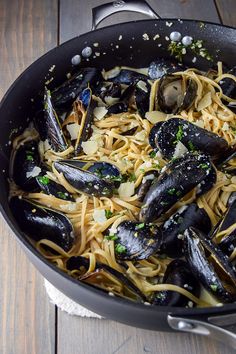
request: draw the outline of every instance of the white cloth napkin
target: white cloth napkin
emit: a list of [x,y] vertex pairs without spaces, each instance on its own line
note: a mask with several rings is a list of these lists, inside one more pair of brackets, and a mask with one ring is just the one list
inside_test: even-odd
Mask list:
[[51,302],[63,311],[67,312],[68,314],[73,315],[85,317],[92,317],[101,319],[102,317],[99,315],[88,310],[75,302],[62,293],[50,283],[49,283],[45,278],[44,283],[46,290]]

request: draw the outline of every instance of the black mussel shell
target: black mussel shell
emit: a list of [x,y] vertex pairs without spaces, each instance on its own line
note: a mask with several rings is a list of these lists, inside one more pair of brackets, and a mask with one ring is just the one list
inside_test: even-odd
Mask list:
[[[188,265],[185,261],[181,260],[174,260],[168,264],[163,280],[162,284],[172,284],[180,287],[188,291],[194,295],[199,297],[200,288],[198,282],[190,270]],[[175,306],[184,307],[188,304],[189,300],[186,296],[174,291],[170,291],[162,291],[156,292],[152,300],[152,304],[162,306]]]
[[81,128],[78,135],[75,146],[75,150],[76,154],[80,153],[82,149],[82,142],[86,142],[90,137],[92,133],[92,128],[91,128],[93,121],[94,117],[93,112],[96,106],[96,102],[93,100],[92,96],[92,92],[90,88],[85,88],[81,93],[78,98],[74,104],[76,110],[77,108],[77,104],[78,102],[82,104],[84,108],[85,112],[82,117],[82,119],[80,123],[81,127]]
[[229,207],[233,204],[236,199],[236,192],[232,192],[227,202],[227,207]]
[[184,251],[185,257],[194,275],[209,292],[224,303],[231,302],[236,300],[236,274],[226,255],[223,254],[219,247],[211,242],[204,233],[194,228],[188,228],[184,234]]
[[45,175],[41,176],[36,177],[36,180],[41,190],[46,194],[55,196],[57,198],[65,200],[74,202],[75,201],[72,195],[61,185],[50,179]]
[[236,158],[236,145],[232,146],[234,147],[229,147],[225,152],[216,162],[217,168],[229,174],[235,175],[236,173],[236,171],[235,166],[232,166],[230,165],[230,161]]
[[136,85],[134,95],[136,106],[140,116],[144,119],[145,117],[146,112],[150,111],[149,110],[149,100],[151,88],[151,86],[147,81],[139,80]]
[[[232,99],[236,99],[236,81],[230,78],[224,78],[219,84],[222,90],[224,95]],[[229,70],[228,73],[229,74],[236,76],[236,66]]]
[[143,201],[149,189],[156,178],[158,178],[159,174],[160,173],[156,170],[152,170],[145,173],[141,183],[138,188],[137,193],[139,201]]
[[157,225],[152,224],[148,224],[131,221],[124,221],[119,224],[116,232],[114,236],[115,244],[115,253],[117,258],[121,260],[140,260],[149,258],[152,254],[156,253],[160,246],[162,238],[161,232]]
[[15,197],[10,200],[10,208],[21,230],[25,233],[31,238],[36,241],[43,239],[47,239],[53,242],[62,248],[67,252],[70,250],[73,245],[75,238],[73,227],[70,221],[66,216],[61,213],[33,203],[24,199],[22,199]]
[[207,157],[204,154],[188,153],[181,158],[177,159],[166,166],[164,172],[161,173],[158,179],[150,188],[144,199],[140,214],[140,220],[146,222],[152,222],[159,218],[163,214],[171,208],[174,204],[188,193],[206,178],[214,168]]
[[71,108],[72,104],[82,91],[89,85],[91,89],[97,86],[102,79],[100,71],[96,68],[90,67],[85,68],[81,68],[79,72],[74,75],[68,80],[66,81],[52,92],[52,99],[53,105],[57,108],[62,108],[66,111]]
[[171,74],[175,72],[182,71],[188,69],[183,65],[181,63],[181,65],[173,60],[170,60],[162,58],[157,58],[155,61],[151,62],[150,66],[149,64],[148,73],[149,77],[151,80],[155,80],[160,78],[167,74]]
[[122,297],[122,295],[115,292],[115,289],[112,289],[112,280],[114,277],[115,283],[118,280],[123,291],[124,297],[128,296],[128,295],[137,300],[142,301],[147,301],[145,295],[134,285],[132,281],[123,274],[107,265],[97,262],[96,263],[96,267],[95,271],[91,273],[87,273],[89,266],[89,260],[81,256],[74,257],[69,258],[66,264],[67,269],[71,271],[78,270],[80,274],[79,280],[81,280],[91,285],[102,289],[106,291],[111,291],[117,295]]
[[192,105],[195,99],[197,90],[197,86],[196,82],[191,79],[188,79],[185,84],[181,76],[171,75],[167,75],[162,77],[158,86],[157,94],[156,99],[158,108],[162,111],[169,114],[170,113],[175,114],[183,110],[189,109]]
[[234,224],[236,224],[236,201],[235,199],[229,207],[222,219],[215,230],[212,236],[213,239],[218,245],[225,254],[229,256],[234,250],[236,246],[236,227],[235,225],[235,229],[231,231],[231,233],[224,237],[219,240],[216,238],[217,234],[228,229],[228,228]]
[[41,165],[40,156],[38,150],[38,145],[37,141],[33,140],[32,141],[26,142],[22,145],[21,145],[13,152],[12,157],[12,162],[11,160],[12,165],[10,173],[14,181],[22,190],[30,192],[30,191],[34,191],[38,188],[37,183],[35,180],[35,175],[37,176],[41,172],[40,163]]
[[131,83],[124,91],[121,96],[119,102],[115,103],[108,107],[108,114],[116,114],[124,112],[127,112],[129,108],[129,104],[130,100],[134,94],[135,90],[135,83]]
[[162,123],[160,127],[156,134],[155,139],[157,146],[162,154],[165,158],[170,159],[173,157],[178,141],[181,141],[189,151],[200,151],[206,154],[211,156],[213,159],[217,159],[227,151],[229,147],[227,141],[216,134],[199,127],[198,126],[187,121],[179,118],[172,118]]
[[119,83],[103,83],[105,82],[101,83],[97,89],[94,93],[95,95],[99,97],[104,101],[107,102],[104,100],[108,97],[116,98],[120,98],[121,94],[121,84]]
[[[66,150],[68,148],[68,144],[66,139],[62,130],[61,124],[58,117],[56,112],[52,104],[50,91],[46,89],[45,88],[44,103],[44,125],[46,126],[47,134],[47,138],[53,150],[57,152]],[[42,139],[46,137],[44,136],[43,135]]]
[[183,235],[185,230],[190,227],[194,227],[206,233],[210,232],[211,228],[211,221],[208,215],[203,208],[199,208],[195,202],[186,206],[182,207],[165,222],[162,227],[163,239],[160,251],[161,255],[163,253],[172,258],[177,258],[183,256]]
[[121,69],[121,70],[118,75],[111,79],[108,80],[117,83],[129,85],[139,80],[147,80],[148,77],[145,75],[138,72],[126,69]]
[[102,168],[109,168],[106,162],[97,163],[96,169],[98,173],[92,172],[88,169],[85,169],[84,165],[80,161],[74,160],[62,160],[54,162],[54,166],[56,170],[64,176],[68,183],[72,186],[77,190],[93,196],[100,197],[112,197],[116,185],[112,182],[115,178],[108,178],[107,174],[105,178],[101,172],[98,176],[100,165],[100,171],[102,171]]
[[157,123],[151,128],[149,135],[149,143],[154,150],[159,149],[157,148],[156,137],[158,132],[161,126],[161,125],[165,122],[161,121]]

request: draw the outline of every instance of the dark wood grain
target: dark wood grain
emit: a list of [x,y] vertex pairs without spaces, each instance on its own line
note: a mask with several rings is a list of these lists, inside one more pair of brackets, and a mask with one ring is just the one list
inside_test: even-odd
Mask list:
[[[53,354],[55,349],[55,307],[50,304],[45,292],[42,278],[25,256],[13,235],[9,230],[1,216],[0,219],[0,248],[1,252],[0,263],[0,354]],[[37,58],[53,47],[57,45],[57,0],[30,0],[26,1],[18,0],[5,1],[1,0],[0,5],[0,98],[16,77],[30,64]]]
[[[94,354],[109,354],[114,353],[121,354],[125,353],[134,354],[148,353],[169,354],[200,354],[222,354],[224,351],[224,346],[206,338],[185,334],[173,334],[148,331],[129,327],[112,321],[72,317],[63,312],[58,311],[58,354],[70,353],[71,354],[83,353]],[[90,30],[92,21],[91,18],[91,11],[92,7],[105,3],[105,0],[93,0],[89,1],[77,0],[60,0],[60,42],[63,42],[73,37]],[[170,17],[179,18],[190,18],[219,23],[220,20],[213,0],[178,0],[174,1],[170,0],[150,0],[148,1],[160,16],[164,18]],[[142,15],[127,13],[121,13],[107,19],[103,22],[103,26],[115,23],[146,18]],[[235,352],[227,348],[227,354],[232,354]]]
[[215,0],[218,11],[223,24],[226,25],[236,27],[236,1],[234,0]]
[[[96,6],[106,3],[104,0],[92,0],[88,1],[80,0],[60,0],[60,42],[63,42],[82,33],[89,31],[92,23],[91,16],[91,9]],[[171,0],[148,0],[149,3],[162,18],[184,18],[182,19],[190,18],[205,21],[219,22],[219,18],[214,4],[214,0],[177,0],[173,1]],[[147,18],[146,16],[135,13],[123,13],[121,14],[116,14],[111,17],[104,20],[102,26],[123,22]]]

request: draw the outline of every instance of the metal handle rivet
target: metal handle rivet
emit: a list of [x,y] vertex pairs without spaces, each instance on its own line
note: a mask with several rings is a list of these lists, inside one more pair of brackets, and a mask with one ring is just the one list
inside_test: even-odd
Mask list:
[[194,325],[193,327],[193,324],[183,321],[179,321],[178,324],[178,329],[181,330],[188,330],[193,329]]

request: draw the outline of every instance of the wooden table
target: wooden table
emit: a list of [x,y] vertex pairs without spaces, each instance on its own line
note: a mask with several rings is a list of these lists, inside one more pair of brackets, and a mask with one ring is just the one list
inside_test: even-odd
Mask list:
[[[82,353],[91,354],[125,353],[130,354],[152,353],[165,354],[169,353],[182,354],[217,354],[222,353],[233,354],[234,351],[206,338],[185,334],[172,334],[148,331],[129,327],[112,321],[72,317],[62,312],[50,303],[44,289],[43,280],[41,276],[28,261],[3,219],[0,219],[0,315],[0,354],[78,354]],[[89,31],[91,26],[91,8],[106,2],[103,0],[0,0],[0,98],[15,79],[29,64],[53,47],[83,32]],[[190,18],[201,20],[206,20],[236,26],[236,0],[148,0],[161,17]],[[104,25],[125,21],[145,18],[141,15],[124,13],[115,16],[105,21]]]

